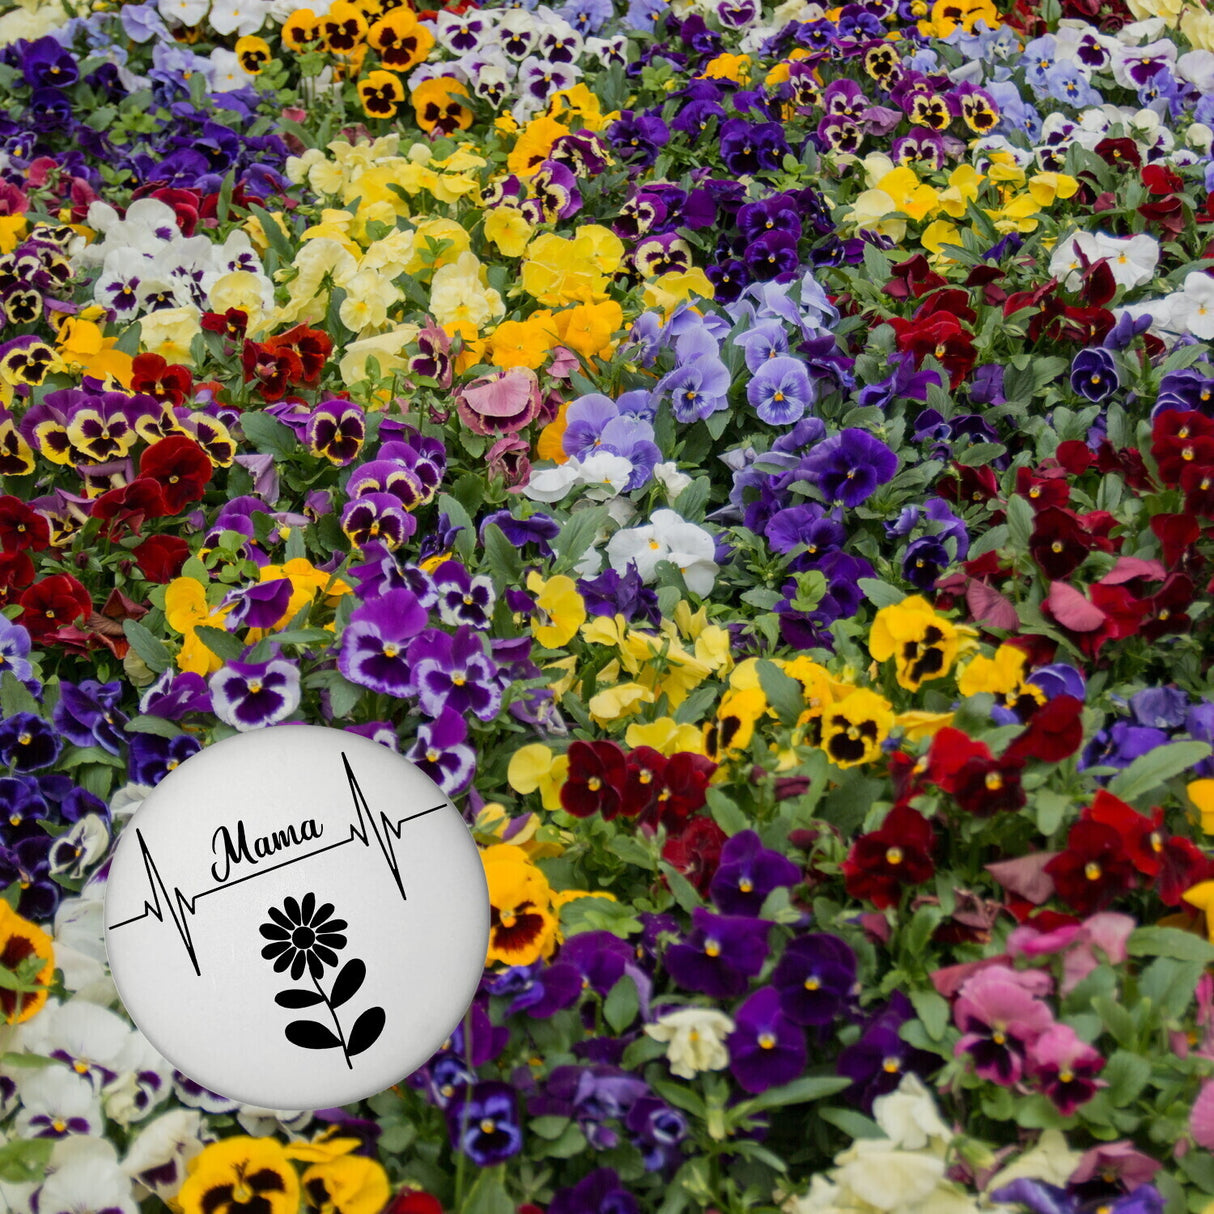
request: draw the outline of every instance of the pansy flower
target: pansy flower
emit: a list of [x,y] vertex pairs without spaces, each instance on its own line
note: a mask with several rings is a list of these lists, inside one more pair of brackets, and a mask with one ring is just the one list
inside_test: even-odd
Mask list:
[[[0,722],[0,758],[13,769],[20,772],[36,770],[50,765],[58,758],[62,745],[62,736],[57,729],[40,717],[30,713],[18,713]],[[0,667],[14,673],[11,663],[2,663]]]
[[410,665],[407,655],[408,644],[425,628],[428,614],[411,589],[401,588],[392,590],[356,608],[342,634],[338,668],[346,679],[380,693],[398,697],[407,694],[410,686]]
[[502,843],[483,849],[481,856],[488,886],[490,906],[490,937],[486,964],[527,965],[551,955],[556,945],[557,920],[551,905],[551,889],[542,871],[530,861],[522,848],[510,843]]
[[522,1150],[523,1136],[518,1116],[517,1097],[512,1086],[504,1082],[484,1081],[464,1090],[453,1099],[446,1112],[452,1145],[470,1157],[478,1166],[487,1167],[503,1162]]
[[229,662],[211,677],[209,684],[214,712],[220,720],[242,732],[273,725],[285,720],[299,707],[301,696],[299,668],[293,663],[279,657],[265,662]]
[[208,1145],[192,1163],[189,1175],[176,1198],[184,1214],[243,1214],[255,1202],[260,1214],[296,1214],[300,1201],[300,1188],[297,1175],[281,1144],[276,1139],[235,1136]]
[[923,884],[936,872],[932,856],[935,844],[935,835],[930,823],[917,810],[898,804],[890,811],[879,829],[859,836],[852,844],[842,868],[850,896],[864,899],[883,909],[897,904],[905,886]]
[[746,991],[750,978],[757,976],[768,954],[767,938],[772,925],[767,921],[746,916],[716,915],[699,906],[692,913],[692,930],[683,941],[672,945],[665,951],[664,962],[673,980],[684,989],[701,992],[718,999],[737,997]]
[[743,1089],[754,1094],[791,1081],[803,1073],[807,1056],[804,1030],[784,1013],[779,992],[773,986],[765,986],[751,994],[735,1012],[735,1028],[726,1041],[730,1056],[730,1071]]
[[943,677],[949,673],[959,651],[961,636],[957,629],[949,620],[935,612],[924,598],[912,595],[900,603],[881,608],[876,615],[869,636],[869,649],[874,659],[880,663],[894,658],[898,684],[909,691],[917,691],[923,682]]

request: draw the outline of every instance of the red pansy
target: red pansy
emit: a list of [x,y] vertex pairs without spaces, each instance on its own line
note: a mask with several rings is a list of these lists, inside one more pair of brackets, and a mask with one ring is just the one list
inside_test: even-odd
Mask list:
[[1134,865],[1126,848],[1126,842],[1116,829],[1106,824],[1088,819],[1081,819],[1072,826],[1068,834],[1066,849],[1048,862],[1044,869],[1053,880],[1058,896],[1081,915],[1089,915],[1107,907],[1118,897],[1134,887],[1137,882]]
[[1082,702],[1073,696],[1061,695],[1053,698],[1036,710],[1022,733],[1015,738],[1004,753],[1004,762],[1017,762],[1032,759],[1050,763],[1057,763],[1075,753],[1083,743]]
[[153,444],[144,451],[140,460],[140,477],[151,477],[160,484],[164,495],[166,514],[175,515],[188,503],[200,499],[212,475],[212,464],[202,447],[191,439],[183,435],[172,435]]
[[159,534],[149,536],[132,550],[132,555],[145,578],[150,581],[165,584],[177,577],[190,553],[188,544],[182,537]]
[[705,895],[719,865],[722,848],[727,838],[724,832],[712,818],[698,815],[687,822],[680,834],[671,836],[663,847],[662,858],[689,880],[701,895]]
[[0,552],[0,608],[16,601],[20,592],[33,583],[35,576],[35,568],[31,557],[24,551],[16,552]]
[[245,340],[241,357],[245,383],[255,383],[264,401],[273,402],[282,399],[289,389],[301,383],[303,379],[303,366],[298,354],[290,348],[273,348],[269,344]]
[[87,590],[77,579],[67,574],[54,574],[38,581],[23,591],[17,600],[23,609],[18,622],[26,628],[34,642],[38,643],[59,628],[89,614],[91,610],[91,601]]
[[861,836],[854,841],[842,867],[848,894],[855,898],[867,900],[882,910],[899,902],[903,886],[920,884],[930,879],[935,871],[931,854],[935,840],[931,825],[919,811],[896,804],[879,829]]
[[112,524],[105,530],[114,535],[120,535],[128,528],[137,532],[147,518],[160,518],[167,513],[164,489],[158,481],[148,476],[141,476],[127,484],[108,491],[92,503],[91,515]]
[[135,392],[148,394],[158,400],[174,406],[183,404],[192,393],[193,381],[191,373],[184,365],[170,364],[161,356],[153,353],[141,353],[134,358],[132,369],[132,388]]
[[31,551],[42,551],[50,544],[50,528],[48,520],[25,502],[12,495],[0,496],[0,547],[6,552]]
[[568,749],[568,772],[560,794],[562,808],[575,816],[585,818],[597,812],[605,819],[612,819],[623,810],[627,775],[625,755],[619,745],[609,740],[593,741],[575,740]]

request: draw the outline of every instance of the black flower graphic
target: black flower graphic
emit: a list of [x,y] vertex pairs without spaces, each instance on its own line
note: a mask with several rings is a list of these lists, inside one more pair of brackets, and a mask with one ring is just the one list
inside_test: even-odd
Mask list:
[[347,938],[342,933],[348,926],[345,920],[330,918],[334,910],[333,903],[325,903],[318,908],[315,894],[308,892],[300,903],[291,897],[285,898],[282,909],[272,907],[267,911],[271,921],[260,925],[261,936],[270,941],[262,950],[262,957],[274,961],[274,971],[282,973],[290,969],[290,977],[294,982],[303,977],[306,967],[315,980],[323,975],[325,967],[335,967],[338,963],[337,952],[346,946]]
[[327,968],[339,966],[337,952],[345,948],[347,921],[330,918],[335,908],[330,902],[317,906],[317,897],[309,891],[300,901],[287,896],[281,909],[269,908],[269,921],[260,925],[260,934],[271,942],[262,948],[262,957],[273,962],[275,972],[284,973],[289,969],[291,981],[299,981],[307,971],[313,988],[294,988],[279,992],[274,999],[281,1008],[300,1010],[323,1005],[331,1017],[332,1028],[319,1021],[300,1019],[289,1022],[283,1033],[289,1041],[300,1048],[315,1050],[339,1048],[348,1067],[352,1067],[352,1058],[370,1048],[380,1038],[387,1020],[383,1007],[373,1005],[358,1016],[347,1033],[337,1012],[360,991],[368,974],[364,962],[357,958],[348,959],[333,979],[327,992],[320,984]]

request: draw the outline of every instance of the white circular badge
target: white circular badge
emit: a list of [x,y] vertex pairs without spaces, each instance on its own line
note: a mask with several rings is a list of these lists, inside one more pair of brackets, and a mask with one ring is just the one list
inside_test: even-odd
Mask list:
[[151,1043],[185,1075],[224,1097],[264,1108],[310,1110],[354,1102],[391,1086],[425,1063],[459,1024],[477,989],[486,957],[490,920],[488,890],[477,848],[457,808],[421,770],[389,749],[345,730],[286,724],[230,737],[189,758],[150,793],[121,834],[108,878],[105,939],[113,978],[129,1014]]

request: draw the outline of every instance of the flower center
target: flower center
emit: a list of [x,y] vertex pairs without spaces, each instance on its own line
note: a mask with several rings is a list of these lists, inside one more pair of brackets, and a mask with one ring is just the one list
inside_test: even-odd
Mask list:
[[900,864],[903,859],[903,850],[895,846],[888,849],[885,857],[888,864],[895,865]]
[[985,778],[985,785],[988,790],[995,791],[1002,789],[1003,785],[1003,779],[1000,773],[996,772],[989,772]]
[[1089,861],[1084,868],[1084,876],[1090,881],[1097,881],[1102,875],[1102,870],[1099,864],[1094,861]]
[[705,942],[704,949],[705,954],[710,957],[715,958],[720,955],[720,943],[715,939],[710,938]]
[[304,926],[300,926],[293,931],[291,939],[294,946],[299,949],[304,950],[310,949],[315,942],[315,933],[310,927]]
[[773,1049],[776,1044],[776,1040],[775,1036],[768,1032],[764,1032],[759,1035],[757,1039],[760,1048],[767,1050]]

